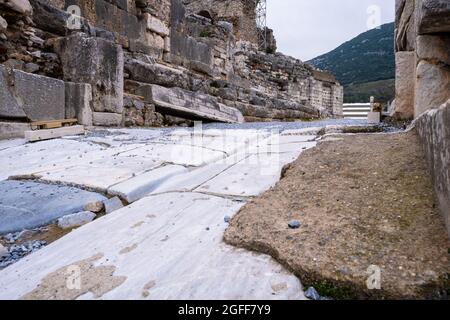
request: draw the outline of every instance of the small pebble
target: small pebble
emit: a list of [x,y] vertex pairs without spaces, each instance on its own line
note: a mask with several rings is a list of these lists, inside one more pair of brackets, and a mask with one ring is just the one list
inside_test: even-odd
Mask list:
[[294,229],[296,229],[300,228],[301,224],[300,225],[300,221],[296,220],[293,220],[288,223],[289,228]]
[[224,218],[224,222],[227,223],[228,223],[232,220],[231,219],[229,216],[225,216]]
[[305,293],[305,297],[311,300],[321,300],[321,297],[318,292],[317,292],[315,288],[311,287],[309,287]]

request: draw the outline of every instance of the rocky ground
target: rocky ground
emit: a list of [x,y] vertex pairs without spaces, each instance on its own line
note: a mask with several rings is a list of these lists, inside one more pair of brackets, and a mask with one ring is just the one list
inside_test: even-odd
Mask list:
[[[283,178],[274,188],[250,202],[233,218],[225,234],[225,241],[229,244],[268,254],[297,275],[304,285],[313,286],[323,295],[338,298],[448,298],[449,283],[448,274],[450,269],[449,256],[450,243],[446,234],[443,220],[438,211],[430,177],[426,169],[423,153],[414,132],[397,134],[366,134],[329,136],[315,148],[307,151],[285,169]],[[374,267],[381,271],[381,290],[368,290],[367,281]]]

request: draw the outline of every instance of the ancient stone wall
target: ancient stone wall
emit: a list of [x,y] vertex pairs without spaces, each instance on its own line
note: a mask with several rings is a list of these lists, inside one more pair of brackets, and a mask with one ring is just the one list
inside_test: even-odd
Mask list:
[[[236,0],[216,1],[147,0],[10,0],[0,2],[0,61],[5,67],[0,85],[13,93],[7,99],[15,99],[17,108],[23,111],[20,116],[8,117],[30,121],[39,119],[29,113],[12,87],[10,69],[24,71],[32,81],[44,81],[38,75],[60,81],[65,89],[58,104],[61,112],[49,115],[45,109],[38,118],[77,117],[81,124],[112,126],[154,126],[189,123],[182,118],[218,120],[230,122],[280,120],[340,116],[342,112],[342,88],[334,78],[319,73],[298,60],[279,53],[274,54],[258,50],[254,14],[254,1]],[[9,112],[4,102],[0,101],[1,118],[7,118]],[[272,39],[271,50],[276,52],[276,42]]]
[[430,110],[421,115],[416,121],[416,128],[422,141],[434,182],[435,188],[439,203],[440,208],[447,226],[447,230],[450,237],[450,100],[449,100],[439,108]]
[[422,141],[442,213],[447,224],[447,228],[450,236],[450,99],[450,0],[396,0],[396,94],[394,116],[400,119],[416,118],[415,127]]
[[258,42],[258,35],[256,23],[256,15],[255,13],[256,5],[254,0],[183,0],[183,3],[186,7],[188,14],[197,14],[207,16],[216,21],[226,21],[232,24],[235,36],[239,40],[248,41],[257,44]]
[[394,116],[400,119],[409,119],[420,116],[424,112],[430,109],[438,107],[450,98],[450,2],[446,0],[396,0],[396,94]]

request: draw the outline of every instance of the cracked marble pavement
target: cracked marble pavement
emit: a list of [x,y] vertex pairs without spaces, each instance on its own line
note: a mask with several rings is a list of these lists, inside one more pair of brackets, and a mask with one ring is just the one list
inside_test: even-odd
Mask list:
[[305,299],[299,280],[269,257],[228,246],[221,241],[227,225],[224,218],[233,216],[249,200],[276,185],[283,166],[293,161],[305,150],[315,146],[315,135],[304,130],[291,130],[287,133],[265,130],[202,130],[197,128],[172,130],[158,129],[128,129],[92,130],[84,137],[69,137],[30,144],[17,140],[0,142],[0,179],[26,179],[59,185],[68,185],[99,192],[109,197],[118,196],[128,205],[75,230],[57,241],[0,272],[0,299],[261,299]]

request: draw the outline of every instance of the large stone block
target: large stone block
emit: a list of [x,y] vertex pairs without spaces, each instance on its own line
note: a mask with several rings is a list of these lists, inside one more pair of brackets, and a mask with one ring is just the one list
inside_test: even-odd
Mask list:
[[396,37],[395,35],[396,49],[398,51],[410,51],[414,50],[415,46],[416,28],[415,0],[396,0]]
[[424,146],[424,150],[430,167],[440,208],[447,226],[447,230],[450,237],[450,125],[450,100],[449,100],[439,108],[427,112],[417,119],[415,123],[416,128]]
[[425,60],[434,61],[443,65],[450,65],[450,35],[421,35],[417,37],[417,55],[420,60]]
[[8,69],[0,65],[0,117],[4,118],[21,119],[26,119],[35,121],[42,120],[56,120],[65,118],[65,96],[64,81],[15,70]]
[[29,123],[12,122],[0,122],[0,140],[5,139],[20,138],[24,138],[25,134],[26,131],[31,129],[31,127]]
[[117,127],[121,125],[122,123],[122,114],[110,113],[97,112],[93,112],[93,125],[98,126],[113,127]]
[[112,42],[99,38],[88,37],[82,34],[78,33],[63,40],[58,44],[57,49],[61,54],[64,76],[66,81],[91,84],[93,93],[93,109],[97,112],[105,112],[122,113],[123,109],[123,79],[124,61],[122,48]]
[[[416,92],[415,99],[415,116],[416,118],[427,110],[439,107],[450,98],[450,70],[446,69],[438,64],[436,64],[423,60],[419,62],[416,73],[416,84],[415,88]],[[396,99],[396,104],[398,103]]]
[[139,87],[136,93],[145,97],[147,101],[155,104],[157,110],[160,109],[169,114],[189,119],[205,119],[224,122],[235,123],[240,123],[244,120],[240,111],[235,108],[229,107],[223,104],[219,103],[215,97],[190,91],[185,90],[178,88],[167,88],[156,85],[147,85]]
[[146,22],[146,26],[147,30],[151,31],[165,37],[170,35],[170,31],[169,29],[164,22],[153,16],[147,13],[146,13],[144,17],[144,18]]
[[92,90],[91,85],[82,83],[77,83],[65,82],[65,96],[66,100],[65,109],[67,119],[74,118],[78,118],[78,123],[87,126],[92,126],[93,122],[92,117],[92,109],[91,105],[92,99]]
[[395,108],[393,116],[397,119],[412,119],[414,116],[414,107],[415,85],[416,57],[415,52],[396,52],[396,89]]
[[450,32],[450,1],[446,0],[415,0],[420,2],[417,9],[418,27],[419,34],[442,33],[446,32]]

